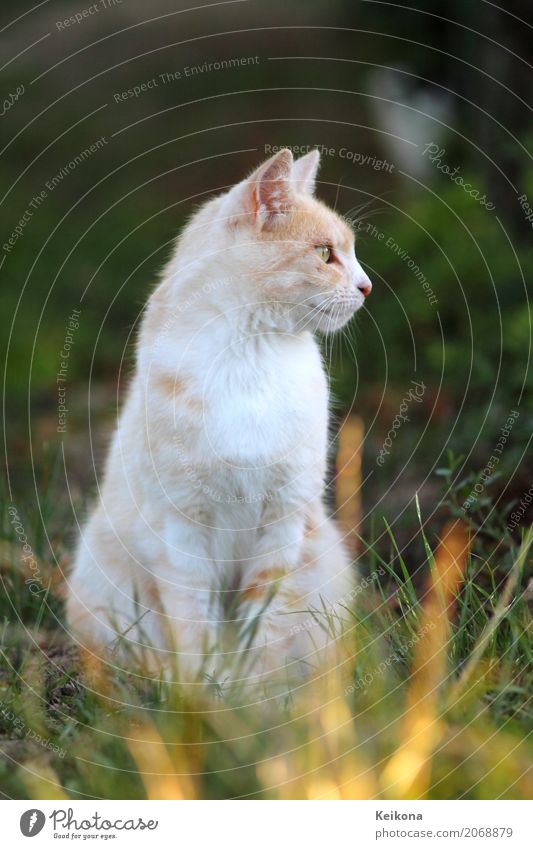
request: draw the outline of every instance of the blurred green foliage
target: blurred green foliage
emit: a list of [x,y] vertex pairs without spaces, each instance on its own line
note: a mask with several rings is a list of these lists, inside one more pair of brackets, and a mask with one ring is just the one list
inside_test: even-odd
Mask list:
[[[370,429],[369,463],[411,378],[428,385],[425,414],[399,437],[397,457],[374,480],[389,480],[398,458],[420,443],[419,462],[436,462],[449,437],[457,452],[477,445],[471,466],[483,462],[494,431],[519,399],[529,371],[530,317],[526,289],[532,270],[531,228],[516,197],[523,192],[533,198],[533,171],[526,151],[532,134],[523,102],[529,95],[521,58],[528,55],[527,28],[518,20],[528,12],[519,0],[512,5],[516,16],[487,6],[482,22],[471,7],[458,2],[419,3],[419,12],[401,5],[352,2],[241,3],[188,11],[185,5],[158,1],[147,11],[136,3],[123,4],[61,32],[56,23],[70,7],[41,5],[23,24],[10,26],[0,36],[7,55],[16,56],[31,40],[49,32],[36,49],[24,52],[2,72],[5,95],[24,85],[24,93],[1,118],[4,144],[0,161],[3,246],[31,202],[62,169],[69,171],[35,211],[10,251],[2,251],[0,300],[2,352],[7,355],[6,386],[11,423],[22,452],[32,429],[40,441],[39,416],[55,412],[59,355],[72,309],[82,308],[67,371],[72,415],[85,409],[81,399],[88,386],[107,385],[112,400],[118,379],[123,387],[130,369],[136,323],[178,231],[202,199],[235,182],[265,156],[265,145],[324,145],[336,152],[323,158],[318,194],[350,218],[361,207],[357,254],[374,282],[374,293],[350,332],[328,349],[339,413],[355,405]],[[446,151],[443,160],[496,204],[491,213],[423,156],[423,146],[435,140]],[[185,74],[185,69],[235,57],[257,57],[243,66]],[[355,163],[338,154],[342,148],[392,163],[390,171]],[[415,273],[387,243],[389,238],[417,265],[438,301],[432,305]],[[68,163],[102,136],[106,143],[72,169]],[[11,0],[2,6],[6,23],[21,11]],[[393,143],[393,135],[411,138],[411,160],[405,160],[405,142]],[[528,439],[525,411],[513,438]],[[122,94],[153,79],[156,83],[132,97]],[[165,83],[160,75],[178,72],[181,78]]]

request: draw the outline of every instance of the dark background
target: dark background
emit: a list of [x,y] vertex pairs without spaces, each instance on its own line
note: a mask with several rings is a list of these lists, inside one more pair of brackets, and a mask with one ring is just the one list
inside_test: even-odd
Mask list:
[[[483,491],[499,504],[502,520],[531,483],[525,458],[532,429],[525,392],[530,352],[530,320],[526,288],[531,270],[533,232],[518,198],[525,193],[533,207],[532,129],[530,114],[532,28],[529,3],[514,1],[501,10],[483,0],[414,3],[413,8],[388,2],[329,0],[195,4],[121,0],[61,29],[57,23],[91,6],[83,2],[24,4],[3,0],[0,25],[3,99],[24,85],[24,93],[0,116],[1,245],[5,244],[32,200],[63,167],[69,172],[38,206],[10,251],[0,250],[2,351],[5,355],[6,458],[12,499],[40,505],[55,473],[54,500],[81,504],[91,495],[107,439],[127,379],[135,324],[178,230],[202,199],[238,180],[265,156],[265,145],[323,145],[336,151],[322,160],[318,194],[345,215],[362,215],[358,255],[374,284],[373,294],[351,330],[325,351],[332,368],[336,415],[355,409],[365,422],[364,465],[365,530],[386,515],[402,539],[416,520],[413,497],[419,492],[425,516],[438,516],[443,504],[443,467],[453,467],[459,502],[469,491],[488,460],[512,409],[520,413],[503,453],[496,478]],[[68,365],[66,434],[59,434],[56,379],[67,322],[74,308],[81,310]],[[375,459],[413,379],[427,386],[421,403],[410,404],[409,422],[402,425],[382,468]],[[489,212],[422,153],[430,142],[445,150],[440,159],[495,205]],[[389,236],[418,265],[438,300],[433,306],[407,262],[385,245]],[[185,75],[185,68],[245,57],[259,57],[252,65]],[[67,164],[102,136],[106,144],[72,169]],[[156,78],[158,84],[119,103],[115,95]],[[388,161],[390,169],[361,164],[364,156]],[[158,75],[178,71],[182,78],[164,84]],[[342,147],[355,153],[358,163],[339,155]]]

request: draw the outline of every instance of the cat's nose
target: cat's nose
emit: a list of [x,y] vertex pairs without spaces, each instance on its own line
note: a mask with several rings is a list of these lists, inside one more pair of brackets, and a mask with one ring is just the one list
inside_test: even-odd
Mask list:
[[372,289],[372,285],[369,279],[367,277],[365,280],[357,285],[358,290],[362,293],[365,298],[369,295]]

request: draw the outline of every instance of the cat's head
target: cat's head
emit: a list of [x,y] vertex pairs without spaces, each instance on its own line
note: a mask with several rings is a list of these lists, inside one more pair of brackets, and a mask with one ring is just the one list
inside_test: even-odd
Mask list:
[[371,283],[356,259],[354,248],[354,233],[345,220],[314,197],[315,180],[320,160],[318,151],[314,150],[294,162],[291,150],[283,149],[257,168],[249,177],[232,188],[217,204],[216,214],[225,242],[221,262],[226,266],[229,259],[232,274],[243,282],[252,302],[265,303],[273,313],[287,319],[293,328],[329,331],[342,327],[363,304],[371,289]]

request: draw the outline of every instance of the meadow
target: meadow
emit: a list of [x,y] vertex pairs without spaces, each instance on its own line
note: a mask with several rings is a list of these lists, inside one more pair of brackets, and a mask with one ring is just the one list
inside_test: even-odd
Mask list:
[[115,656],[97,657],[73,644],[64,628],[63,590],[69,557],[62,532],[66,508],[56,496],[54,468],[47,471],[42,508],[49,539],[32,516],[9,505],[3,513],[0,688],[1,792],[7,798],[58,799],[107,798],[193,799],[200,798],[318,799],[531,798],[532,788],[533,675],[531,634],[533,594],[526,578],[533,539],[532,529],[506,528],[490,498],[475,520],[461,518],[463,498],[471,483],[454,481],[454,463],[440,470],[446,521],[437,535],[428,529],[417,501],[418,523],[415,535],[423,553],[419,563],[406,560],[386,522],[373,541],[357,537],[359,575],[353,593],[341,610],[309,610],[308,628],[331,628],[331,617],[341,616],[346,626],[335,663],[326,669],[312,668],[305,683],[279,680],[249,690],[240,680],[217,680],[206,672],[196,684],[183,688],[175,681],[150,679],[139,666],[124,670]]

